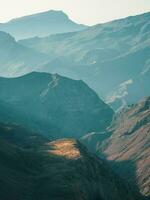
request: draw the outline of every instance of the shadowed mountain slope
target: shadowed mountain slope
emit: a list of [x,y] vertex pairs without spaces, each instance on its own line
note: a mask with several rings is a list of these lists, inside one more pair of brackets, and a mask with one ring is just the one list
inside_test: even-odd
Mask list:
[[[98,158],[87,151],[85,147],[75,140],[64,139],[51,142],[43,138],[17,126],[15,126],[0,124],[0,153],[1,157],[0,168],[0,184],[1,188],[0,193],[0,198],[4,200],[13,199],[18,200],[22,199],[23,200],[46,200],[50,199],[61,200],[119,200],[133,200],[134,198],[130,192],[118,177],[114,174],[103,160],[99,160]],[[32,146],[26,145],[25,138]],[[20,135],[23,137],[21,141]]]
[[0,101],[1,109],[3,112],[3,116],[0,116],[0,121],[8,122],[12,122],[23,125],[47,134],[47,136],[53,136],[56,138],[61,138],[66,136],[78,138],[87,133],[92,131],[96,131],[105,129],[110,123],[112,119],[113,114],[113,110],[100,99],[95,92],[91,89],[82,81],[77,81],[57,75],[58,74],[53,75],[46,73],[40,73],[35,72],[16,78],[0,78]]

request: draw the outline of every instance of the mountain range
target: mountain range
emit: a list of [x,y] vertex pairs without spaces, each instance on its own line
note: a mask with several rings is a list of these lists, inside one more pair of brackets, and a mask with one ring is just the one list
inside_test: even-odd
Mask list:
[[72,22],[67,15],[61,11],[49,11],[15,19],[0,25],[0,155],[1,159],[0,166],[0,200],[46,200],[50,199],[58,200],[149,200],[150,193],[150,93],[150,13],[143,14],[89,27]]
[[[0,109],[1,113],[0,118],[1,125],[0,134],[1,140],[5,139],[7,143],[13,143],[13,149],[15,144],[15,149],[10,150],[17,156],[18,148],[29,150],[32,149],[33,156],[35,156],[33,150],[40,151],[45,149],[45,144],[49,143],[55,146],[52,151],[58,154],[74,156],[74,150],[78,144],[74,139],[72,144],[72,138],[79,139],[92,153],[96,153],[100,158],[105,170],[105,162],[111,172],[109,173],[115,173],[117,177],[113,179],[120,181],[119,185],[123,184],[125,188],[131,192],[129,197],[133,196],[133,199],[137,199],[142,200],[149,196],[149,126],[149,109],[150,107],[148,97],[141,102],[130,106],[115,114],[112,109],[99,98],[97,94],[82,81],[73,80],[56,74],[52,74],[36,72],[31,73],[17,78],[0,78]],[[23,154],[27,160],[24,161],[20,158],[16,157],[21,163],[16,169],[21,165],[23,167],[25,162],[29,163],[29,168],[33,167],[32,173],[37,173],[38,167],[32,165],[32,158]],[[42,190],[38,196],[45,195],[51,196],[49,189],[50,182],[48,182],[48,189],[45,185],[41,186],[41,179],[39,183]],[[34,175],[32,174],[30,178],[31,188],[35,187],[32,179]],[[105,194],[105,199],[110,199],[110,197]],[[5,152],[5,148],[2,144],[2,151]],[[90,160],[88,166],[95,161]],[[37,160],[33,161],[40,167]],[[71,139],[63,139],[61,143],[61,139],[66,137]],[[10,164],[12,161],[15,158],[10,158]],[[14,179],[21,175],[13,176]],[[49,161],[45,161],[47,167]],[[118,197],[111,197],[111,199],[119,198]],[[40,157],[39,162],[44,159]],[[6,154],[3,159],[7,159]],[[61,177],[63,172],[59,172]],[[90,153],[84,153],[89,156]],[[101,180],[99,186],[103,183]],[[122,189],[119,189],[119,195]],[[56,184],[53,188],[57,188]],[[29,191],[29,188],[24,189]],[[33,196],[33,191],[30,192]],[[93,180],[91,176],[90,181]],[[114,181],[114,188],[116,183]],[[47,174],[44,175],[48,178]],[[11,184],[9,187],[12,188]]]
[[[20,43],[31,48],[48,55],[52,55],[52,61],[39,69],[43,71],[56,72],[73,78],[82,79],[109,103],[116,108],[121,105],[134,103],[148,95],[150,91],[148,86],[149,82],[150,44],[150,23],[149,25],[150,17],[150,13],[144,14],[114,21],[103,24],[99,24],[89,28],[81,32],[51,36],[44,38],[36,38],[20,41]],[[143,87],[145,88],[144,93],[139,93],[139,88],[141,91]]]
[[[101,98],[112,106],[115,110],[128,104],[135,103],[144,97],[149,95],[150,91],[148,85],[150,84],[149,79],[150,74],[149,70],[150,56],[150,42],[149,38],[150,32],[150,28],[149,24],[150,18],[150,13],[147,13],[114,21],[89,27],[82,31],[56,34],[45,37],[35,37],[22,40],[18,42],[14,41],[14,53],[18,50],[18,45],[27,50],[19,51],[20,57],[17,58],[17,61],[13,59],[9,60],[9,52],[13,50],[9,45],[4,49],[0,45],[0,54],[4,60],[0,65],[1,70],[0,73],[1,76],[15,76],[22,75],[28,72],[35,71],[39,71],[53,73],[57,73],[77,80],[81,79],[85,81],[90,87],[96,91]],[[30,51],[31,56],[33,54],[32,59],[26,56],[26,51]]]
[[49,35],[50,34],[69,32],[80,31],[86,28],[87,26],[73,22],[64,12],[60,11],[51,10],[49,11],[40,13],[13,19],[5,23],[1,23],[0,26],[0,30],[8,33],[14,36],[17,40],[20,39],[38,36],[40,37]]

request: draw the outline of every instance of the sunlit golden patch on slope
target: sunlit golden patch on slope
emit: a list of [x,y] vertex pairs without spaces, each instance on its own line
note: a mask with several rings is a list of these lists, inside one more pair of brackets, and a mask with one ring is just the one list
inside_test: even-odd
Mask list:
[[55,155],[64,157],[70,159],[76,159],[81,157],[81,155],[79,149],[77,147],[77,141],[72,139],[73,140],[61,139],[63,140],[59,140],[52,142],[48,143],[48,145],[50,145],[52,149],[53,150],[48,150],[49,153]]

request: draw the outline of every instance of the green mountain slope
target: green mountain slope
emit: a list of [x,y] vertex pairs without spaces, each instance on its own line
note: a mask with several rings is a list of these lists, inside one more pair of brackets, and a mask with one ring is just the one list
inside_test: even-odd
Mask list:
[[62,77],[56,74],[52,75],[47,73],[32,72],[32,73],[16,78],[0,78],[0,99],[1,111],[4,114],[0,116],[0,121],[9,122],[13,122],[39,131],[48,135],[46,136],[53,136],[56,138],[69,137],[73,137],[77,138],[89,132],[94,131],[102,130],[106,128],[110,123],[112,119],[113,114],[113,110],[100,99],[95,92],[91,89],[82,81],[76,81],[68,78]]

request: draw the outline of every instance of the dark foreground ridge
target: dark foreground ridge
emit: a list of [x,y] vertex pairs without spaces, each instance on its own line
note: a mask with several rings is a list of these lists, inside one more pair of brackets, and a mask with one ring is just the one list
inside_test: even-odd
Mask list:
[[0,155],[1,159],[0,166],[0,199],[7,200],[11,199],[20,200],[47,200],[51,199],[60,200],[118,200],[132,200],[134,199],[127,188],[126,188],[121,179],[112,172],[106,163],[87,151],[87,149],[77,141],[73,139],[65,139],[57,140],[52,142],[32,132],[26,130],[17,126],[13,126],[1,124],[0,127]]

